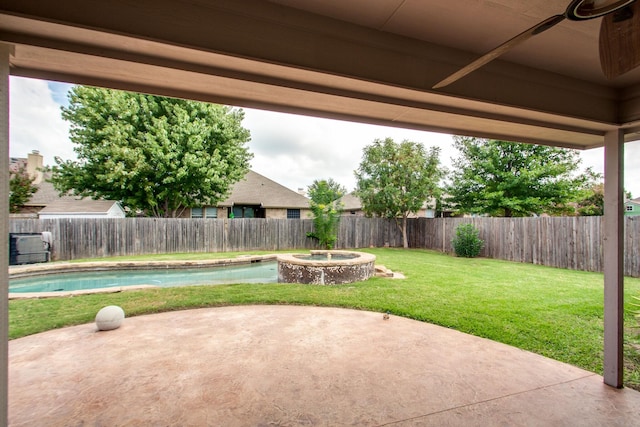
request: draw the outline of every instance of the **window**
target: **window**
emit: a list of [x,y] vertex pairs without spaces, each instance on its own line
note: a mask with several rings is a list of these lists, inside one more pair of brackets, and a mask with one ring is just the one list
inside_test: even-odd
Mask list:
[[633,212],[633,207],[632,205],[628,205],[626,206],[625,207],[626,211],[629,212]]
[[198,219],[205,218],[210,219],[217,218],[217,207],[209,206],[204,207],[197,207],[191,208],[191,218],[200,218]]
[[218,216],[217,207],[213,207],[209,206],[205,208],[205,217],[208,218],[217,218]]
[[234,206],[233,209],[233,217],[236,218],[244,218],[244,210],[242,206]]
[[264,209],[257,205],[235,205],[229,215],[229,217],[238,218],[266,218],[266,213]]
[[287,209],[287,219],[300,219],[300,209]]

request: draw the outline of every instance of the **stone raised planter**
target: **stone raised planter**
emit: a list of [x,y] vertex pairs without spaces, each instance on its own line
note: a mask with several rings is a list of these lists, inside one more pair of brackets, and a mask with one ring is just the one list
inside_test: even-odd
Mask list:
[[367,253],[348,251],[313,250],[308,254],[289,254],[277,256],[278,266],[278,283],[295,283],[328,285],[349,283],[368,279],[375,274],[375,256]]

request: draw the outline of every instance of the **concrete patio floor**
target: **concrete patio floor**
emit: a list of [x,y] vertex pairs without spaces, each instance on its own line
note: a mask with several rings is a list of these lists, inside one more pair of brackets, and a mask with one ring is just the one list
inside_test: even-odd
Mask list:
[[9,343],[9,424],[15,426],[278,426],[312,425],[415,426],[627,426],[640,425],[640,393],[630,389],[616,390],[604,385],[601,376],[519,349],[433,325],[394,316],[385,321],[381,313],[331,308],[287,306],[241,306],[180,311],[128,318],[120,329],[99,333],[94,324],[65,328],[14,340]]

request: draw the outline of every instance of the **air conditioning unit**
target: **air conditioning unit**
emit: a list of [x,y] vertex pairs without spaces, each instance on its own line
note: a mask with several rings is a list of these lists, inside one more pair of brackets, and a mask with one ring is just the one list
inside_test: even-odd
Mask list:
[[10,254],[9,265],[15,265],[47,262],[50,261],[51,237],[51,233],[46,232],[44,233],[10,233]]

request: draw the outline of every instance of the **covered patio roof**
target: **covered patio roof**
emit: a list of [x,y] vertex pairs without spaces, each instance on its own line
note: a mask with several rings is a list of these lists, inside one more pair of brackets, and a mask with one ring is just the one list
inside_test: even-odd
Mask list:
[[42,0],[5,1],[0,8],[0,40],[11,43],[11,74],[154,93],[234,105],[457,134],[584,148],[602,146],[604,132],[621,127],[627,140],[637,139],[640,128],[640,68],[608,81],[600,69],[598,46],[600,19],[577,22],[567,20],[506,53],[502,57],[449,86],[434,91],[436,83],[489,50],[544,19],[565,11],[568,0],[458,0],[454,1],[390,0],[371,2],[367,0],[307,0],[239,1],[228,0],[92,1],[66,0],[52,3]]
[[[542,20],[565,11],[568,0],[331,0],[138,0],[134,2],[123,0],[4,0],[0,6],[1,70],[3,74],[0,103],[2,171],[8,168],[8,74],[110,87],[240,106],[433,131],[576,148],[606,147],[606,191],[607,219],[605,243],[605,382],[621,387],[622,236],[622,142],[640,139],[640,68],[608,81],[599,66],[598,41],[601,18],[578,22],[568,20],[514,48],[496,60],[448,86],[433,90],[435,84],[481,55]],[[1,221],[4,244],[0,245],[0,274],[7,275],[7,217]],[[6,178],[0,194],[3,209],[7,211],[8,187]],[[1,338],[6,346],[6,317]]]

